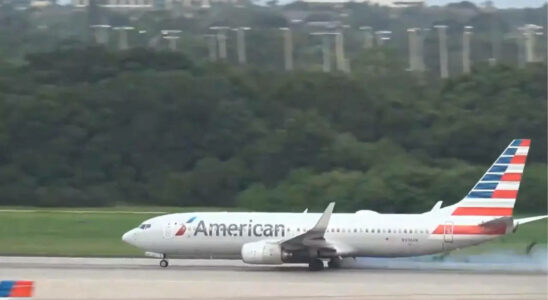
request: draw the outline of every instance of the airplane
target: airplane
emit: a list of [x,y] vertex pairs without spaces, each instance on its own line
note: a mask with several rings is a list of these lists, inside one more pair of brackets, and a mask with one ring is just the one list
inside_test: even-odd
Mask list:
[[513,210],[531,141],[530,139],[514,139],[463,199],[455,204],[443,207],[440,201],[429,211],[417,214],[384,214],[369,210],[361,210],[354,213],[333,213],[335,202],[329,203],[323,213],[311,213],[307,211],[296,213],[239,212],[200,212],[171,214],[155,217],[145,221],[139,226],[126,232],[122,237],[123,241],[146,251],[145,255],[160,258],[160,267],[168,267],[168,257],[189,258],[241,259],[248,264],[277,265],[287,263],[307,263],[311,271],[323,270],[325,260],[329,268],[339,268],[344,257],[404,257],[446,253],[452,250],[479,244],[516,231],[523,224],[546,218],[547,215],[517,219],[512,218]]

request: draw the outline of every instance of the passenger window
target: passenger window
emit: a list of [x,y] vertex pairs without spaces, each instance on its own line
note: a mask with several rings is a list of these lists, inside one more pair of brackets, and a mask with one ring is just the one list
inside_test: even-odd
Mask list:
[[357,229],[354,229],[354,233],[358,232],[357,231]]
[[388,229],[388,233],[391,233],[391,231],[392,230]]
[[404,233],[406,234],[407,232],[408,231],[404,229],[403,232]]

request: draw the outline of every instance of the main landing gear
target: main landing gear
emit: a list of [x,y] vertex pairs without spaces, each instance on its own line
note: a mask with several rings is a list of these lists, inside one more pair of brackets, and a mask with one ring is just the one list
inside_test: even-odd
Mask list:
[[319,271],[323,270],[324,266],[323,261],[320,259],[313,259],[309,261],[309,270],[312,271]]
[[160,267],[164,268],[168,267],[169,263],[165,254],[164,253],[162,260],[160,262]]
[[[309,270],[312,271],[320,271],[324,269],[324,264],[322,260],[320,259],[313,259],[309,261]],[[338,269],[340,268],[342,263],[342,259],[338,257],[329,260],[328,265],[329,269]]]
[[338,258],[332,258],[328,263],[328,267],[331,269],[338,269],[340,268],[342,263],[342,259],[337,257]]

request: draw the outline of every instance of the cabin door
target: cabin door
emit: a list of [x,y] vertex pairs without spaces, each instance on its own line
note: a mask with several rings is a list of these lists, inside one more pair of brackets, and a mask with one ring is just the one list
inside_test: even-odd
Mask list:
[[446,221],[444,225],[444,243],[451,243],[453,242],[454,224],[452,221]]

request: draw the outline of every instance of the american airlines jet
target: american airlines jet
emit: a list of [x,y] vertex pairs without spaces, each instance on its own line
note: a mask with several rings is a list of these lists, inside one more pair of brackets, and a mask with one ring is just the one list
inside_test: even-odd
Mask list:
[[328,261],[328,268],[338,268],[343,257],[398,257],[428,255],[479,244],[516,231],[519,225],[548,217],[544,216],[514,219],[512,215],[530,144],[530,139],[515,139],[509,145],[466,196],[456,204],[441,208],[441,200],[430,211],[418,214],[383,214],[369,210],[361,210],[354,213],[333,213],[335,203],[330,203],[323,213],[273,213],[251,212],[203,212],[170,214],[149,219],[123,235],[122,240],[146,251],[146,255],[161,258],[160,267],[168,267],[167,257],[240,259],[249,264],[308,263],[310,271],[324,269],[324,260]]

